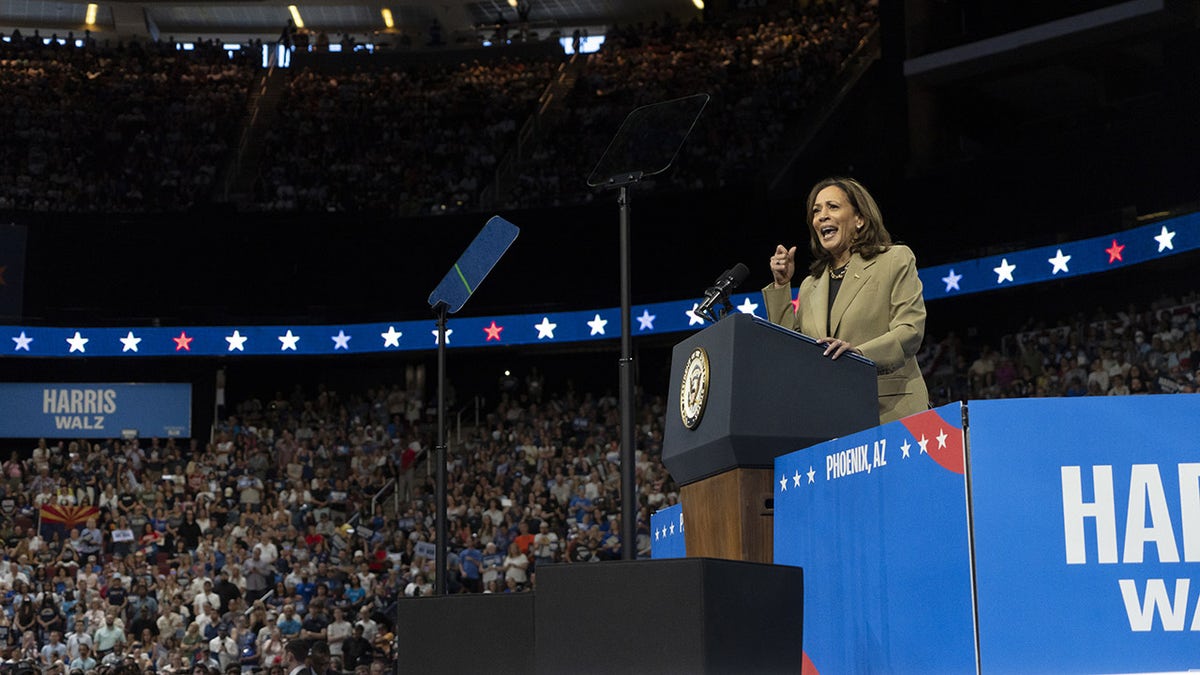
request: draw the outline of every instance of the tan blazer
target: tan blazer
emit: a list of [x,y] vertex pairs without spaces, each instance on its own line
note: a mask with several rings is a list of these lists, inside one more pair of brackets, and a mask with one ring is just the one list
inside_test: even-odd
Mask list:
[[870,260],[853,253],[831,312],[828,307],[830,277],[827,272],[816,278],[806,275],[799,290],[799,311],[792,315],[791,286],[777,289],[770,285],[762,291],[770,321],[816,338],[834,337],[847,341],[877,365],[880,421],[885,423],[928,409],[928,392],[915,358],[923,339],[926,314],[921,285],[912,251],[904,245],[895,245]]

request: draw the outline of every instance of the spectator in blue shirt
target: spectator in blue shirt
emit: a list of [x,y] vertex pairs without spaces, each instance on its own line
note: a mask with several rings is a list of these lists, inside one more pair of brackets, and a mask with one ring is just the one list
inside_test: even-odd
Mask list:
[[473,536],[467,541],[466,547],[459,556],[463,573],[463,586],[471,593],[482,593],[482,575],[483,555],[476,547],[476,543]]

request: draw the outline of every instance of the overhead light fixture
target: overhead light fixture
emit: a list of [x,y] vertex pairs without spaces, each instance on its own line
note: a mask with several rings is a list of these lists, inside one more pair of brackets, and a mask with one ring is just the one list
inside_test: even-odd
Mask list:
[[508,0],[509,7],[516,8],[518,4],[518,0]]
[[692,0],[692,4],[699,10],[704,10],[704,0]]
[[304,23],[302,18],[296,5],[289,5],[287,8],[291,16],[296,28],[304,28]]
[[93,26],[95,25],[98,9],[98,4],[94,3],[88,3],[85,18],[85,24],[89,26]]
[[394,18],[391,10],[385,7],[381,9],[382,18],[386,28],[390,29],[394,28]]

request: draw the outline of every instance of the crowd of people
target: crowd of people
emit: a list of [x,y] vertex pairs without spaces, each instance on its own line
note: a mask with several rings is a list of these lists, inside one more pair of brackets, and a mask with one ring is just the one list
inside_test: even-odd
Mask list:
[[1049,325],[1031,325],[994,343],[966,346],[959,334],[951,332],[939,340],[929,340],[921,356],[924,372],[934,398],[940,402],[986,398],[1127,395],[1162,393],[1192,393],[1200,391],[1200,295],[1193,291],[1182,297],[1162,297],[1147,308],[1132,306],[1116,313],[1098,309],[1090,315],[1080,314]]
[[[431,593],[441,573],[450,593],[517,593],[533,590],[540,565],[614,560],[621,556],[618,401],[610,394],[550,390],[536,368],[523,379],[506,376],[475,424],[452,442],[448,461],[447,568],[436,569],[434,486],[425,458],[435,436],[423,382],[342,392],[326,388],[243,400],[222,415],[211,442],[133,439],[40,443],[0,464],[0,535],[6,551],[0,574],[0,648],[8,662],[33,664],[47,672],[90,672],[126,666],[157,672],[286,672],[301,661],[341,673],[389,671],[407,647],[402,627],[394,626],[395,603]],[[955,334],[928,341],[919,358],[937,404],[959,399],[1192,392],[1200,389],[1200,293],[1111,313],[1100,310],[1049,325],[1031,324],[995,342],[967,343]],[[637,404],[637,554],[650,555],[649,514],[678,501],[678,493],[661,460],[666,403],[661,395],[642,393]],[[57,530],[46,508],[80,519]]]
[[[334,672],[388,672],[407,645],[393,624],[396,601],[431,593],[435,580],[433,480],[412,468],[433,434],[421,393],[392,386],[342,394],[328,390],[245,400],[219,424],[212,443],[128,439],[40,443],[30,452],[16,452],[4,463],[0,517],[6,556],[0,575],[0,647],[7,663],[42,668],[42,672],[85,673],[135,664],[142,672],[286,672],[303,660]],[[449,474],[447,586],[451,592],[510,593],[532,590],[539,564],[620,558],[616,398],[573,393],[546,394],[536,371],[524,381],[511,380],[478,426],[455,445]],[[660,460],[664,401],[658,397],[645,404],[639,423],[639,556],[649,556],[648,514],[677,498]],[[82,519],[56,530],[46,508]]]
[[313,212],[382,212],[400,215],[424,215],[478,210],[480,192],[491,183],[496,164],[515,142],[517,129],[533,111],[535,104],[553,76],[558,64],[550,60],[501,59],[448,65],[431,62],[326,75],[306,68],[291,74],[276,123],[267,131],[265,152],[260,167],[255,202],[266,210]]
[[[847,56],[876,23],[874,0],[823,4],[766,18],[751,16],[719,24],[673,21],[611,29],[601,51],[588,57],[582,75],[565,101],[566,116],[542,129],[519,168],[511,192],[499,196],[506,207],[556,206],[590,199],[585,180],[625,115],[640,105],[701,92],[713,97],[668,184],[673,189],[713,188],[754,177],[787,128],[837,74]],[[558,71],[562,58],[384,68],[332,75],[305,70],[293,74],[280,109],[284,119],[268,132],[269,150],[262,164],[255,202],[263,209],[290,211],[385,211],[403,216],[478,210],[482,191],[492,182],[496,165],[515,144],[517,133]]]
[[[196,42],[193,49],[179,49],[174,39],[99,45],[93,38],[16,36],[0,44],[0,81],[11,103],[0,114],[10,139],[0,149],[0,209],[58,212],[182,212],[214,201],[238,150],[251,87],[262,75],[260,49],[225,50],[219,42]],[[415,61],[399,67],[356,60],[342,72],[290,71],[276,120],[265,131],[252,208],[291,212],[380,212],[407,216],[478,210],[482,192],[494,182],[496,166],[515,145],[519,132],[564,62],[562,54],[548,58],[480,60],[450,65]],[[640,105],[704,91],[714,97],[669,181],[674,189],[712,188],[753,176],[782,134],[833,77],[849,53],[876,22],[874,0],[821,4],[771,15],[751,15],[722,23],[678,22],[612,28],[601,51],[586,58],[584,73],[565,102],[567,114],[543,133],[519,168],[518,181],[502,202],[509,207],[552,206],[589,199],[585,179],[625,114]]]
[[567,120],[549,131],[522,167],[509,203],[526,207],[576,203],[589,197],[586,179],[627,114],[638,107],[703,92],[712,97],[662,187],[677,190],[711,189],[754,179],[777,150],[783,133],[817,103],[817,95],[830,86],[846,59],[877,22],[876,0],[858,0],[840,3],[822,3],[765,17],[753,15],[718,23],[665,21],[647,26],[641,24],[610,29],[602,49],[590,57],[568,100]]
[[0,44],[0,84],[7,104],[0,109],[0,125],[7,131],[0,147],[0,209],[71,213],[177,212],[209,202],[217,179],[237,142],[249,87],[256,74],[253,53],[232,57],[217,43],[198,43],[193,50],[177,50],[173,42],[128,42],[112,46],[97,44],[91,36],[44,39],[36,34],[24,38],[16,32]]

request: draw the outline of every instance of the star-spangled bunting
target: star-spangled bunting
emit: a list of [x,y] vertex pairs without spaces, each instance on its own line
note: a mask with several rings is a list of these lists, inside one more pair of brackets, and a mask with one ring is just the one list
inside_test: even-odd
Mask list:
[[534,325],[538,333],[537,337],[538,341],[544,338],[553,339],[555,338],[554,331],[557,327],[557,323],[551,323],[547,317],[543,316],[541,322]]
[[294,335],[291,329],[288,329],[285,335],[279,336],[277,337],[281,344],[280,351],[297,351],[297,344],[300,339],[300,336]]
[[1113,238],[1111,247],[1110,247],[1104,251],[1109,254],[1109,264],[1120,261],[1123,262],[1122,252],[1126,247],[1126,245],[1118,244],[1117,240]]
[[388,331],[380,334],[384,341],[384,348],[391,347],[399,347],[400,345],[399,341],[403,334],[402,332],[397,332],[394,326],[388,326]]
[[657,316],[650,314],[648,310],[643,310],[642,314],[636,318],[639,323],[638,331],[653,330],[654,328],[654,321]]
[[187,336],[186,331],[181,331],[180,336],[172,338],[176,344],[175,349],[177,351],[190,351],[191,349],[190,344],[196,338]]
[[1010,264],[1006,258],[1002,258],[1001,265],[992,269],[997,275],[997,284],[1007,281],[1012,282],[1013,280],[1013,273],[1016,269],[1016,265]]
[[138,346],[142,339],[135,336],[132,330],[127,332],[126,336],[119,339],[123,346],[122,348],[122,352],[132,351],[133,352],[138,352]]
[[597,313],[592,320],[587,322],[587,324],[591,330],[590,335],[594,336],[597,335],[605,335],[605,327],[608,322],[606,319],[602,319],[600,315]]
[[1168,249],[1173,249],[1173,240],[1176,232],[1171,231],[1164,225],[1161,230],[1160,234],[1153,237],[1158,244],[1157,252],[1162,252]]
[[224,338],[228,345],[227,351],[231,352],[236,351],[245,352],[244,346],[248,338],[240,334],[240,331],[235,329],[232,334]]
[[[454,331],[450,328],[446,328],[445,333],[445,343],[448,347],[451,343],[451,338]],[[433,336],[435,345],[440,343],[440,333],[439,329],[434,328],[431,332]]]
[[738,311],[744,314],[754,315],[759,305],[756,303],[752,303],[748,295],[741,304],[737,306]]
[[[11,339],[10,357],[106,357],[137,358],[169,355],[205,357],[325,354],[360,354],[431,349],[437,340],[403,340],[404,334],[416,335],[429,328],[428,319],[333,326],[262,326],[90,327],[0,326],[0,335]],[[1200,212],[1108,235],[1005,254],[999,261],[991,256],[920,269],[926,302],[1068,277],[1072,279],[1200,249]],[[618,315],[615,307],[558,312],[552,320],[548,315],[516,315],[450,319],[454,347],[474,347],[586,341],[611,338],[609,317]],[[699,303],[690,299],[636,306],[629,315],[638,322],[635,334],[693,332],[710,324],[694,313]],[[761,292],[734,294],[730,300],[739,311],[756,313],[763,308]],[[372,335],[366,342],[351,341],[350,335]],[[798,296],[792,295],[793,311],[798,307]]]
[[945,290],[947,293],[953,290],[960,290],[959,283],[964,276],[960,274],[956,274],[954,269],[951,268],[947,276],[940,278],[945,284]]
[[503,326],[498,326],[494,319],[489,326],[483,328],[483,330],[486,335],[485,341],[500,341],[501,337],[501,332],[504,330]]
[[1063,254],[1061,247],[1060,249],[1057,249],[1055,257],[1048,259],[1048,261],[1052,266],[1052,270],[1051,274],[1054,275],[1060,272],[1069,273],[1068,264],[1072,256]]
[[87,337],[82,337],[80,331],[75,331],[74,336],[66,339],[66,340],[70,346],[69,352],[76,352],[85,353],[85,346],[89,341]]

